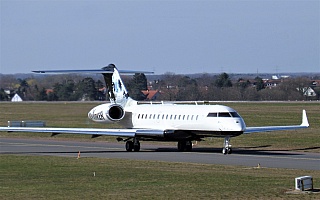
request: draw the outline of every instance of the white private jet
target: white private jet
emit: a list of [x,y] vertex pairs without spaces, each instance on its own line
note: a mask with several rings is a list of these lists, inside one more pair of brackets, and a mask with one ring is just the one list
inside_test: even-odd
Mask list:
[[299,129],[308,127],[309,125],[305,109],[302,113],[302,122],[300,125],[280,126],[250,127],[246,127],[244,120],[235,110],[229,107],[221,105],[178,105],[173,103],[153,104],[141,104],[129,97],[128,93],[120,77],[120,73],[144,73],[136,71],[118,71],[115,65],[111,64],[99,70],[62,70],[40,71],[32,71],[38,73],[102,73],[104,77],[108,91],[110,102],[96,106],[88,114],[88,118],[95,122],[104,123],[119,123],[126,129],[108,129],[86,128],[49,128],[43,127],[39,128],[31,127],[0,127],[0,131],[17,132],[40,132],[51,133],[54,135],[63,133],[78,134],[88,134],[94,137],[105,135],[112,136],[118,136],[117,140],[126,142],[125,147],[127,151],[140,151],[140,141],[178,141],[178,151],[192,151],[192,141],[200,141],[206,137],[224,137],[223,154],[230,154],[232,150],[230,143],[230,138],[246,133]]

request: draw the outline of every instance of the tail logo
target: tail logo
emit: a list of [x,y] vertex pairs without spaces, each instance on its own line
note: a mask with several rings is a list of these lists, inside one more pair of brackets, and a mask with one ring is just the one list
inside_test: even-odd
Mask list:
[[110,74],[109,73],[103,74],[106,83],[109,97],[111,103],[114,103],[119,104],[123,106],[125,105],[129,96],[127,91],[120,77],[120,75],[118,71],[114,65],[113,64],[109,64],[111,65],[107,66],[108,69],[112,68],[114,73]]

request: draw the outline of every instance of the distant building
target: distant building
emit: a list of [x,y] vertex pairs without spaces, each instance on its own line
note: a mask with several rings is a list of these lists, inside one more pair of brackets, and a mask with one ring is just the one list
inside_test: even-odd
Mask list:
[[312,86],[314,86],[319,87],[320,85],[320,80],[312,80]]
[[13,102],[19,102],[23,101],[21,97],[17,94],[15,94],[11,100]]
[[53,89],[46,89],[46,93],[48,96],[49,93],[53,93],[54,92]]
[[11,91],[9,90],[4,90],[4,92],[8,95],[12,94],[11,93]]
[[151,101],[156,100],[157,100],[157,99],[161,94],[159,90],[143,90],[141,91],[146,97],[145,101],[146,100]]
[[311,87],[307,87],[303,88],[303,95],[307,97],[316,97],[317,95],[313,88]]
[[271,88],[276,87],[283,81],[280,79],[273,79],[271,80],[267,79],[262,81],[264,81],[265,88]]
[[282,79],[286,79],[290,77],[291,76],[285,75],[280,75],[282,76],[276,75],[272,75],[272,79],[275,80]]

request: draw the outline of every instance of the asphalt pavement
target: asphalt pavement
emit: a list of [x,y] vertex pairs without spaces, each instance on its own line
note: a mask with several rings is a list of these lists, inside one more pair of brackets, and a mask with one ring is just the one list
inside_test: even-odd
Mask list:
[[108,142],[91,142],[65,141],[50,139],[32,139],[10,138],[0,138],[0,154],[35,155],[65,156],[70,157],[77,157],[79,152],[81,157],[117,158],[125,159],[144,160],[191,163],[214,164],[253,167],[261,166],[259,167],[278,168],[313,170],[320,170],[320,153],[313,153],[301,152],[261,150],[233,149],[233,153],[229,155],[223,155],[221,152],[221,148],[199,147],[194,147],[192,152],[181,152],[177,151],[176,144],[172,142],[172,146],[153,144],[141,142],[141,148],[140,152],[126,152],[124,146],[123,142],[116,143]]

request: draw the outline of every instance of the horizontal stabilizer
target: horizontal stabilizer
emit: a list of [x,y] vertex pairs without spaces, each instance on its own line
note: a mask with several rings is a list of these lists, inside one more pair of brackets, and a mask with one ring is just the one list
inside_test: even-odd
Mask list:
[[[88,70],[39,70],[33,71],[31,72],[38,73],[90,73],[92,74],[97,73],[95,74],[103,73],[101,74],[109,73],[113,73],[113,71],[100,69],[90,69]],[[147,71],[143,71],[125,70],[117,70],[122,74],[133,74],[138,73],[153,74],[154,72]]]
[[[99,73],[106,74],[111,73],[111,75],[114,71],[115,65],[113,64],[109,64],[108,66],[104,67],[101,69],[96,69],[78,70],[37,70],[31,72],[38,73]],[[144,73],[148,74],[152,74],[154,73],[149,71],[131,70],[118,70],[119,73],[126,74]]]

